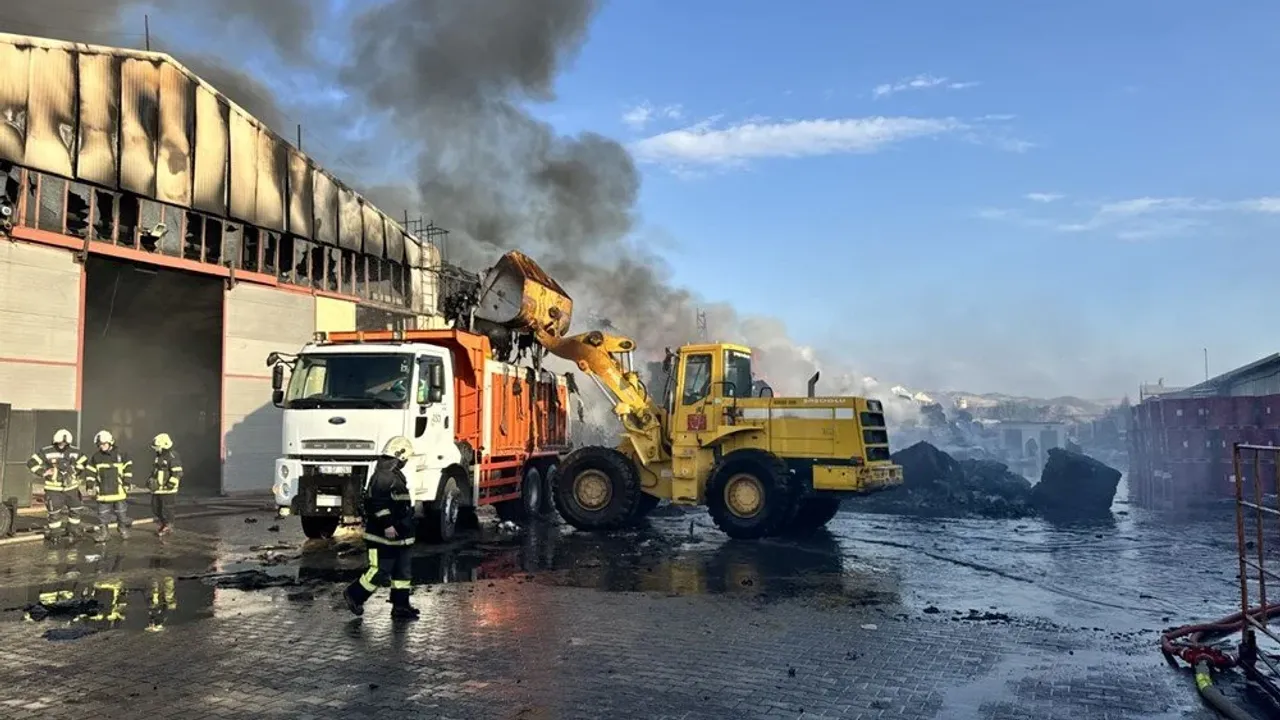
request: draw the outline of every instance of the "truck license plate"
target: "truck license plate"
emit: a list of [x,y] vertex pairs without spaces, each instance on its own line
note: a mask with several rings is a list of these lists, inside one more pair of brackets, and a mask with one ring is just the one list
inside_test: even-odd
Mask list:
[[329,475],[348,475],[352,473],[353,468],[349,465],[321,465],[319,469],[320,474]]
[[342,507],[342,497],[337,495],[317,495],[315,503],[317,507]]

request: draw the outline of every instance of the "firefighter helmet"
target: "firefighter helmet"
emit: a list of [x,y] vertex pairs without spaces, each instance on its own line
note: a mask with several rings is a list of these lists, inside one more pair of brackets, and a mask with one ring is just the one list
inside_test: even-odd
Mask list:
[[64,429],[60,429],[54,433],[53,438],[54,444],[71,444],[73,440],[73,436],[70,430]]
[[401,436],[396,436],[388,440],[384,447],[382,455],[398,459],[402,464],[406,462],[413,453],[413,446],[411,441],[407,437]]
[[161,451],[173,448],[173,442],[171,437],[166,433],[160,433],[154,437],[152,444],[153,451]]
[[94,437],[95,444],[105,444],[114,445],[114,438],[111,432],[107,430],[100,430]]

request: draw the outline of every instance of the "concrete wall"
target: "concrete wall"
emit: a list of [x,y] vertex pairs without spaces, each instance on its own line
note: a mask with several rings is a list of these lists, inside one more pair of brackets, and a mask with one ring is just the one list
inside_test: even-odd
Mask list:
[[225,493],[268,490],[271,486],[274,461],[281,451],[281,411],[271,404],[271,372],[264,362],[271,351],[294,353],[313,337],[317,316],[316,297],[242,282],[227,292],[226,303],[223,421],[225,449],[222,488]]
[[2,241],[0,245],[0,328],[4,334],[0,346],[0,402],[10,403],[14,409],[43,409],[76,410],[77,391],[82,268],[67,250],[20,242]]
[[322,297],[316,297],[315,302],[315,331],[356,331],[356,303],[337,299]]

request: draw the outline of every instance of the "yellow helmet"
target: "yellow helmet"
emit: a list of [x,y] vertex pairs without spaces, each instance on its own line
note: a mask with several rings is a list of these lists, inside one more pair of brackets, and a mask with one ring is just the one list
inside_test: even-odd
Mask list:
[[396,436],[389,439],[385,445],[382,454],[385,456],[392,457],[402,462],[407,462],[413,453],[413,444],[407,437],[401,436]]
[[95,444],[114,444],[114,438],[111,432],[107,430],[100,430],[94,437]]
[[157,451],[161,451],[173,448],[173,442],[170,436],[166,433],[160,433],[154,437],[152,444],[152,448]]

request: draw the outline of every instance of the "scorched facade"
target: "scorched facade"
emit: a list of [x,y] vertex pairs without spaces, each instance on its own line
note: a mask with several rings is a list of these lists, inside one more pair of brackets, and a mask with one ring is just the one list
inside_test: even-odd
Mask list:
[[397,223],[168,55],[0,34],[0,270],[0,319],[7,339],[0,346],[0,447],[5,454],[2,497],[30,495],[21,461],[57,427],[69,424],[83,446],[95,430],[109,428],[126,448],[142,454],[154,433],[170,432],[185,456],[192,492],[210,494],[266,490],[280,445],[280,412],[270,405],[269,351],[295,352],[315,331],[439,326],[436,296],[439,256],[434,244]]

